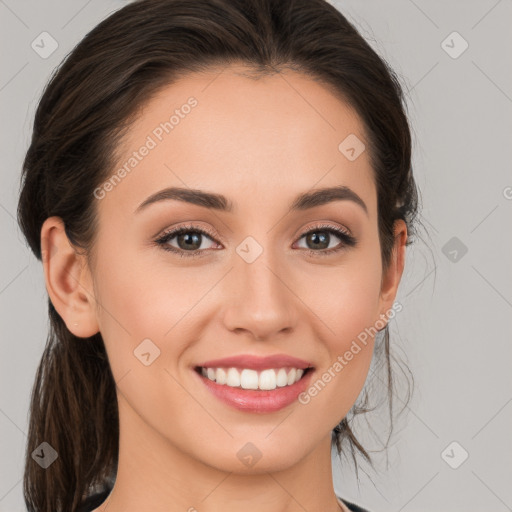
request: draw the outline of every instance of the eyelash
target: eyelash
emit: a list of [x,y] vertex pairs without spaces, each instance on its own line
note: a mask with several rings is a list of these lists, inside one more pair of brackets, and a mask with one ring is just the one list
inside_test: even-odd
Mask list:
[[[168,245],[169,241],[179,235],[185,233],[192,232],[202,234],[214,240],[215,234],[209,230],[192,225],[186,225],[164,233],[154,242],[164,250],[177,254],[181,257],[203,257],[207,249],[197,249],[193,251],[185,251]],[[320,250],[302,249],[312,256],[318,256],[322,257],[337,253],[345,249],[356,246],[357,242],[356,238],[351,235],[343,229],[327,224],[320,224],[307,231],[300,236],[298,240],[313,232],[322,231],[333,234],[342,240],[339,247],[335,248]]]

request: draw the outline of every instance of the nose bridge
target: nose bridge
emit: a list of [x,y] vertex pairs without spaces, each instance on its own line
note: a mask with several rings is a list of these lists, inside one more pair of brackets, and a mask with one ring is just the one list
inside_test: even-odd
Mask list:
[[242,329],[250,331],[255,337],[263,338],[294,326],[296,317],[293,295],[287,285],[287,273],[283,270],[286,265],[278,253],[279,247],[267,247],[273,236],[266,234],[262,244],[252,237],[247,237],[236,249],[234,256],[234,267],[230,277],[232,299],[227,313],[226,322],[231,329]]

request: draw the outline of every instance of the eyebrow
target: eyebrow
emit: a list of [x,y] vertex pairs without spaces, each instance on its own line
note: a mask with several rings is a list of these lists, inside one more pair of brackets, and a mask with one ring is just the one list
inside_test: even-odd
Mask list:
[[[194,189],[174,187],[170,187],[159,191],[151,195],[140,204],[135,211],[136,214],[150,205],[161,201],[176,200],[189,203],[223,212],[233,212],[234,208],[234,204],[223,195],[215,193]],[[349,200],[359,205],[365,212],[368,217],[368,210],[366,205],[359,195],[348,186],[339,186],[316,189],[298,195],[289,207],[289,211],[302,211],[333,202],[339,200]]]

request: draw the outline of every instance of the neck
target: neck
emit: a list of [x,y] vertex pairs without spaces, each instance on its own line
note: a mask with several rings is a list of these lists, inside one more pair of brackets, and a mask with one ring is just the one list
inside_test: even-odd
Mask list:
[[307,510],[319,510],[337,512],[348,509],[337,500],[332,483],[331,448],[330,433],[308,455],[291,467],[275,472],[266,471],[246,473],[225,472],[202,462],[182,451],[145,423],[124,400],[119,399],[120,430],[118,470],[115,485],[109,497],[95,512],[139,512],[146,509],[155,512],[204,512],[240,510],[247,512],[303,512]]

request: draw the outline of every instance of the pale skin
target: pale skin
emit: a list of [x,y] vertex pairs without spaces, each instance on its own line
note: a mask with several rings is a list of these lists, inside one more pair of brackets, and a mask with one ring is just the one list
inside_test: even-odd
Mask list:
[[[351,162],[337,147],[351,133],[367,143],[362,123],[352,109],[319,83],[291,70],[255,81],[238,73],[242,68],[230,67],[188,76],[162,90],[145,107],[125,138],[117,168],[145,143],[149,135],[192,95],[198,104],[161,140],[137,166],[97,202],[99,222],[92,265],[70,245],[59,217],[46,219],[41,234],[45,280],[50,299],[71,332],[83,339],[101,331],[117,387],[121,431],[118,476],[110,497],[94,512],[187,511],[301,512],[349,510],[335,498],[331,470],[331,431],[351,409],[367,377],[374,346],[374,338],[306,405],[296,401],[280,411],[262,414],[239,411],[213,397],[191,369],[204,360],[242,354],[265,355],[282,353],[309,360],[315,365],[313,382],[347,351],[357,335],[374,324],[392,308],[405,264],[406,224],[399,220],[395,226],[395,246],[390,267],[383,272],[378,234],[377,197],[367,150]],[[235,205],[232,212],[218,211],[176,200],[163,200],[134,212],[149,195],[172,186],[223,194]],[[153,243],[163,231],[191,223],[216,235],[198,235],[203,258],[182,257]],[[316,189],[341,185],[349,187],[365,202],[367,212],[353,200],[337,200],[302,211],[287,212],[297,195]],[[357,245],[323,256],[303,236],[321,223],[347,230],[357,239]],[[157,345],[161,354],[147,367],[133,354],[144,338]],[[249,265],[235,250],[250,235],[264,251]],[[262,458],[250,468],[242,463],[236,453],[249,442],[258,448]],[[344,244],[335,234],[326,234],[330,249]],[[175,237],[166,243],[183,252],[190,251]]]

